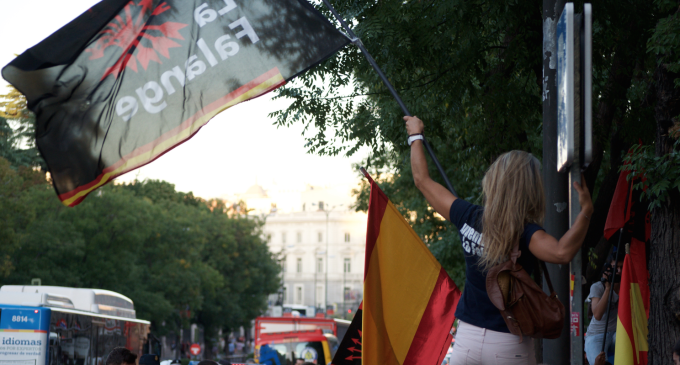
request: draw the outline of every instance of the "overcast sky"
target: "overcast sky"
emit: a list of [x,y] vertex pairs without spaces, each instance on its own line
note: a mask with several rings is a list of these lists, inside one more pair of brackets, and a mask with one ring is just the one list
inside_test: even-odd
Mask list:
[[[286,102],[272,101],[269,94],[226,110],[213,119],[191,139],[145,167],[122,176],[118,180],[131,181],[134,177],[165,180],[175,184],[179,191],[193,191],[196,195],[207,198],[234,194],[243,192],[256,181],[266,189],[273,188],[274,184],[294,188],[308,184],[326,186],[345,186],[348,190],[360,181],[350,165],[367,155],[367,149],[351,158],[337,157],[324,157],[306,154],[300,125],[289,128],[276,128],[266,114],[286,107]],[[70,0],[66,1],[42,0],[8,1],[3,0],[0,9],[4,15],[0,25],[0,32],[3,36],[0,52],[0,68],[4,66],[14,58],[72,20],[97,2],[92,0]],[[5,93],[6,80],[0,78],[0,95]]]

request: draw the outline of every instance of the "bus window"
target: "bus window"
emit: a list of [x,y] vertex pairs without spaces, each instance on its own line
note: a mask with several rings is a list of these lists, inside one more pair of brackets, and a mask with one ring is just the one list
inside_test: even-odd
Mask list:
[[53,310],[50,322],[50,351],[51,365],[93,365],[92,360],[93,359],[91,338],[92,326],[92,319],[88,316],[57,312]]
[[51,365],[104,365],[108,355],[115,347],[124,347],[141,356],[147,337],[148,325],[111,319],[93,317],[82,315],[53,311],[50,328],[50,351]]

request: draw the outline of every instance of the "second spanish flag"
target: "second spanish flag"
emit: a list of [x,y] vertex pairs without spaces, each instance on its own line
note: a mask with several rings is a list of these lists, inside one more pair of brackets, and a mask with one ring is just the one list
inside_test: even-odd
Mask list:
[[363,364],[439,364],[451,342],[450,332],[455,318],[454,313],[460,297],[460,291],[429,250],[386,196],[375,183],[371,181],[365,266],[363,317],[363,339],[362,358]]

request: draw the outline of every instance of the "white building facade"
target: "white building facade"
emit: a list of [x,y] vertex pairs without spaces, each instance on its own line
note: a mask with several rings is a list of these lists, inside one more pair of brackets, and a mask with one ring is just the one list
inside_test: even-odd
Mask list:
[[[363,298],[363,284],[367,214],[355,212],[350,206],[353,200],[349,193],[327,188],[308,187],[300,193],[299,203],[293,204],[298,209],[278,209],[274,198],[270,204],[272,208],[266,217],[263,233],[270,249],[280,260],[282,267],[282,282],[280,291],[283,295],[283,304],[295,304],[326,309],[332,307],[341,313],[354,312]],[[278,295],[272,295],[270,302],[275,302]],[[261,196],[257,202],[263,206]]]

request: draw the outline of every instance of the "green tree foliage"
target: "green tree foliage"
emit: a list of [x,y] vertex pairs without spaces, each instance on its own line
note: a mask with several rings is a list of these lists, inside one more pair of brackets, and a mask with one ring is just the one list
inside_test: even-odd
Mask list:
[[205,201],[190,194],[177,192],[172,184],[160,181],[137,182],[127,185],[108,185],[100,189],[76,208],[65,208],[54,196],[54,191],[42,174],[31,169],[12,169],[7,160],[0,157],[0,248],[0,284],[29,284],[31,278],[40,277],[44,285],[53,285],[109,289],[128,296],[134,301],[138,317],[151,320],[155,334],[161,335],[197,323],[203,325],[209,338],[216,336],[219,330],[245,325],[267,308],[267,294],[277,291],[279,269],[261,238],[261,222],[232,212],[219,201]]

